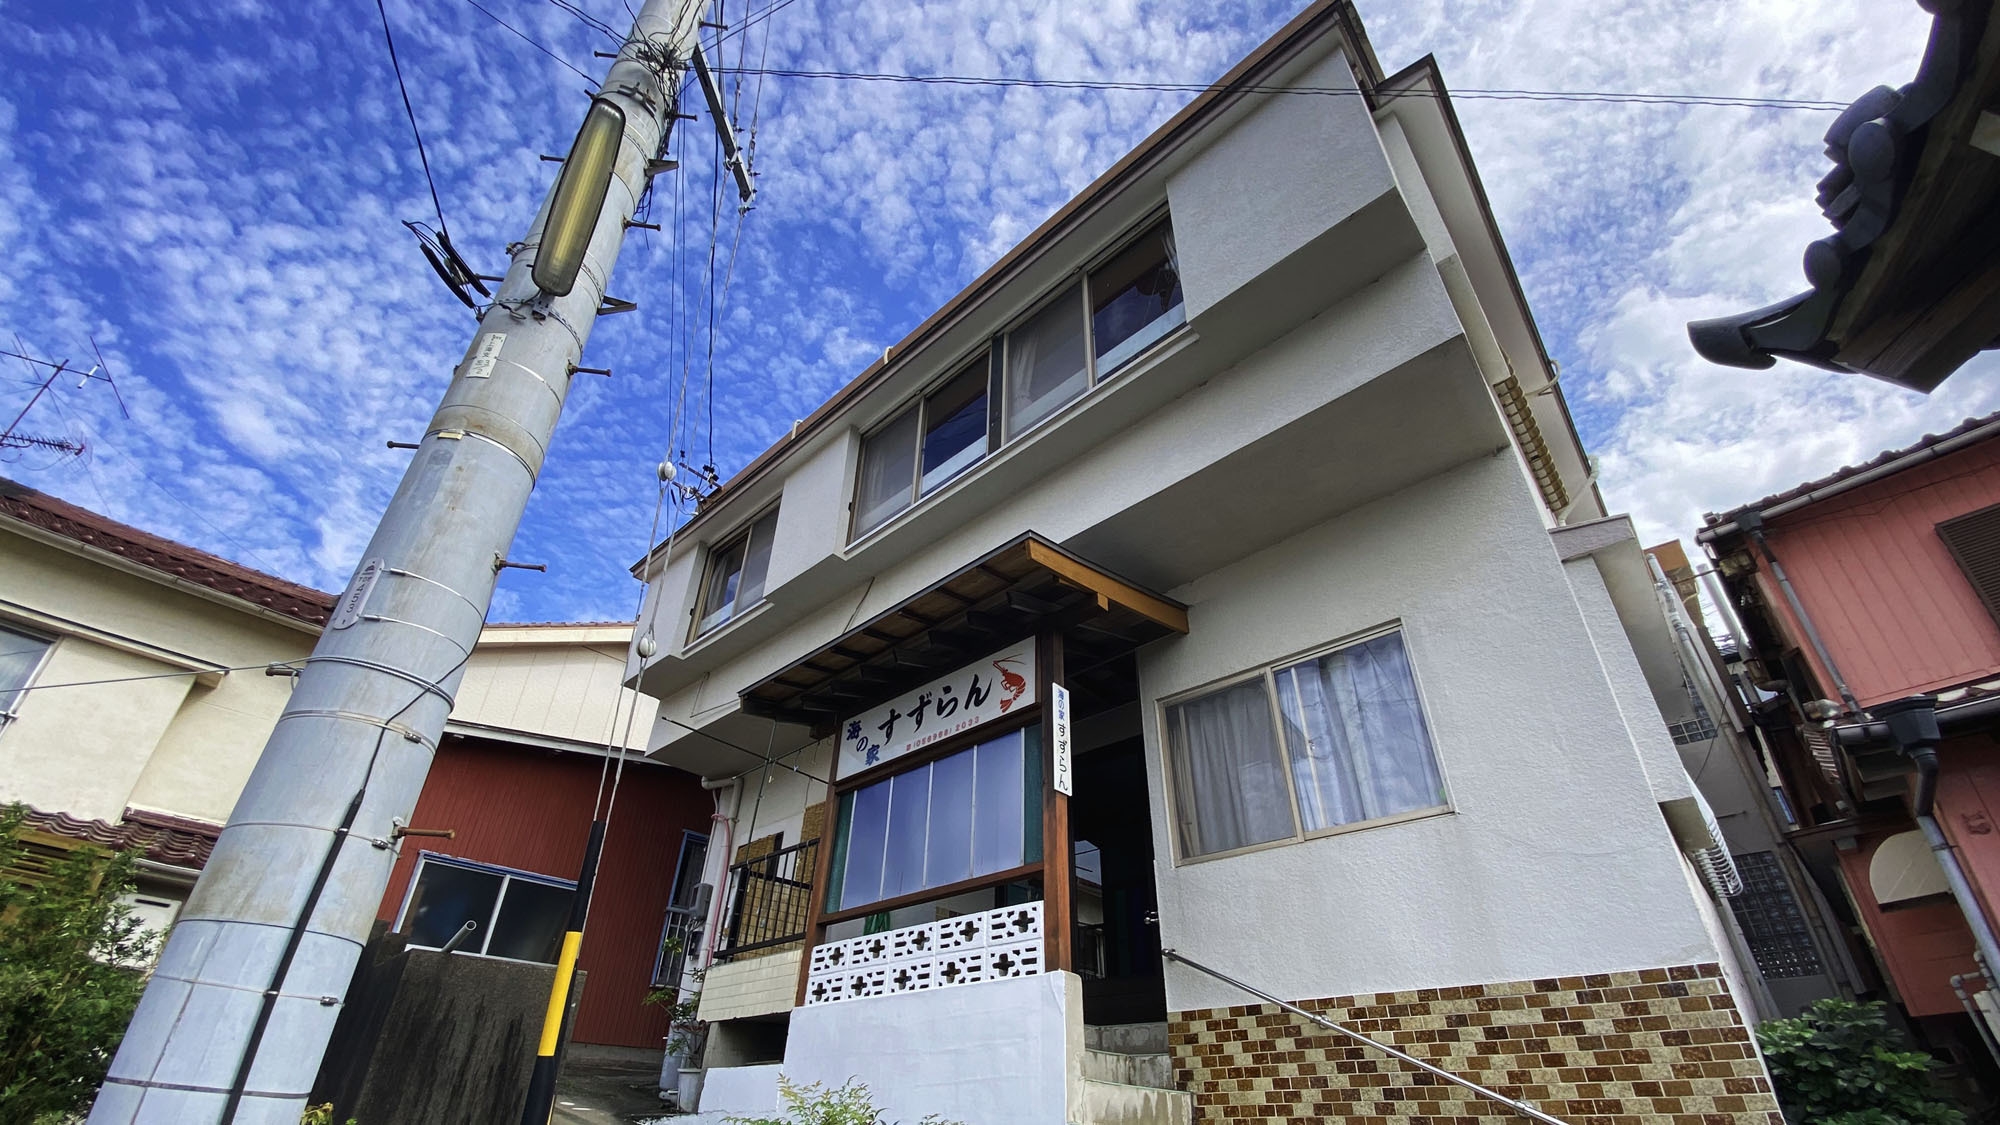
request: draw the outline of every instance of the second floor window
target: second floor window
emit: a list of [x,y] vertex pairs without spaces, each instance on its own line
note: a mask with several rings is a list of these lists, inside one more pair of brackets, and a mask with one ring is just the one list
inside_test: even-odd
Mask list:
[[695,631],[698,636],[725,623],[744,610],[757,604],[763,598],[778,516],[777,509],[772,509],[743,530],[727,539],[711,552]]
[[25,695],[28,686],[52,644],[49,640],[0,625],[0,727],[4,727],[13,716]]
[[1170,224],[1162,220],[993,341],[994,346],[864,439],[851,533],[856,538],[869,533],[983,459],[1005,439],[1012,440],[1058,412],[1185,322],[1177,254]]
[[988,450],[988,363],[984,354],[865,440],[854,522],[854,535],[866,534],[981,459]]

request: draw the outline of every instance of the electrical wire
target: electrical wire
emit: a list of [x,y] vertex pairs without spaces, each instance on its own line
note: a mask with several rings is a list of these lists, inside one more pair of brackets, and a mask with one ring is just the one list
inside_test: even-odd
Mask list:
[[415,115],[393,40],[384,0],[376,0],[389,55],[401,96],[415,139],[424,175],[439,223],[439,228],[448,241],[448,228],[428,161],[427,152]]
[[[1848,108],[1845,103],[1816,100],[1726,95],[1689,95],[1594,91],[1557,91],[1514,89],[1485,89],[1384,91],[1345,87],[1311,87],[1253,84],[1230,87],[1231,92],[1323,96],[1372,96],[1386,101],[1413,96],[1444,99],[1676,105],[1782,109],[1838,112]],[[1010,88],[1199,93],[1215,88],[1211,83],[1094,79],[1053,79],[1000,76],[932,75],[758,67],[753,73],[762,76],[798,79]],[[772,10],[792,1],[784,0]]]
[[537,41],[482,5],[476,0],[465,0],[468,4],[537,50],[565,67],[594,86],[598,84],[598,79],[573,64],[546,46]]

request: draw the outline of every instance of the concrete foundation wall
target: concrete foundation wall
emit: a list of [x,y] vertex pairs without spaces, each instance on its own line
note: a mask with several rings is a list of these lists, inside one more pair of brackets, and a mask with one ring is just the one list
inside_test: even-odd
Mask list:
[[838,1086],[856,1078],[869,1087],[888,1121],[916,1122],[930,1113],[969,1125],[1017,1125],[1024,1122],[1057,1123],[1079,1119],[1083,1038],[1080,979],[1066,972],[810,1006],[793,1012],[783,1072],[790,1081]]

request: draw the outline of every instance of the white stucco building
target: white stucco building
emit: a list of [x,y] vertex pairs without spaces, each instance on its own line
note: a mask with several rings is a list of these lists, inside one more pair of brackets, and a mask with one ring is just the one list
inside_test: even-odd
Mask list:
[[[1474,1095],[1332,1038],[1177,960],[1162,947],[1364,1030],[1558,1116],[1703,1114],[1775,1121],[1775,1103],[1744,1024],[1752,1015],[1712,893],[1688,857],[1717,845],[1631,644],[1633,612],[1660,613],[1630,533],[1605,534],[1601,499],[1433,64],[1384,76],[1346,0],[1305,11],[721,489],[641,572],[650,585],[632,683],[661,702],[649,752],[704,775],[719,801],[702,1014],[710,1023],[703,1111],[769,1111],[776,1080],[869,1083],[893,1120],[934,1113],[976,1124],[1466,1114]],[[1636,565],[1644,607],[1620,594],[1625,565]]]

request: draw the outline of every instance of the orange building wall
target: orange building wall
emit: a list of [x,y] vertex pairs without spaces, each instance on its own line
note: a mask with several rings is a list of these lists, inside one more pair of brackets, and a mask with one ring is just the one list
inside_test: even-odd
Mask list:
[[[648,991],[684,831],[706,832],[712,803],[691,774],[659,765],[627,765],[608,830],[579,964],[588,974],[572,1037],[577,1042],[659,1049],[668,1031],[664,1010],[640,1003]],[[447,738],[435,759],[411,822],[414,827],[454,829],[452,840],[413,838],[405,842],[377,917],[393,923],[402,904],[420,851],[425,850],[570,880],[576,879],[589,833],[602,759],[590,756]]]
[[1837,853],[1849,894],[1905,1006],[1914,1017],[1964,1012],[1950,983],[1953,975],[1975,973],[1974,940],[1956,903],[1948,898],[1883,909],[1873,899],[1868,876],[1869,864],[1877,847],[1888,833],[1862,837],[1857,851]]
[[[2000,502],[2000,442],[1990,442],[1943,457],[1771,521],[1765,529],[1770,545],[1863,708],[1888,700],[2000,675],[2000,631],[1934,529],[1938,522]],[[1832,679],[1819,664],[1766,565],[1757,576],[1766,604],[1778,615],[1830,691]]]

